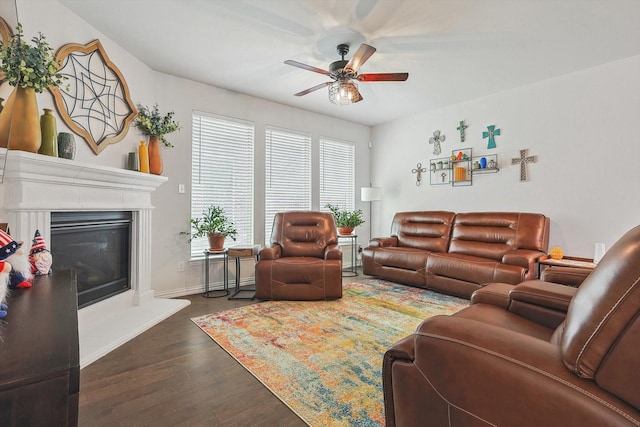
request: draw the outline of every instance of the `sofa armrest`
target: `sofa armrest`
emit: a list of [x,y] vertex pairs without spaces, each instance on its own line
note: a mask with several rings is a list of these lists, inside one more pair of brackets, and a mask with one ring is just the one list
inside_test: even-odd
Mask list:
[[506,309],[508,309],[511,300],[508,293],[514,288],[514,285],[503,283],[491,283],[473,292],[470,301],[470,305],[481,303],[490,304]]
[[[402,359],[397,362],[398,366],[384,366],[385,406],[393,411],[387,414],[387,425],[424,425],[427,419],[434,425],[447,425],[451,419],[457,420],[459,425],[519,425],[526,426],[553,425],[576,425],[578,418],[583,426],[616,425],[633,425],[637,411],[597,386],[595,382],[577,377],[564,366],[557,346],[546,341],[494,325],[453,316],[436,316],[423,322],[414,335],[414,349],[405,349],[404,353],[414,353],[414,369]],[[547,408],[563,408],[553,412]]]
[[338,260],[342,261],[342,251],[338,245],[334,244],[332,245],[328,245],[325,249],[324,259],[327,260]]
[[369,246],[372,247],[386,247],[397,246],[398,244],[398,240],[396,236],[392,236],[390,237],[379,237],[371,238],[369,242]]
[[537,278],[538,272],[536,266],[539,259],[545,255],[545,253],[539,251],[523,249],[515,249],[509,251],[503,255],[501,262],[504,264],[516,265],[524,268],[527,270],[526,279],[530,279]]
[[521,283],[515,286],[510,290],[509,295],[511,299],[566,312],[572,299],[576,292],[576,288],[566,286],[554,283],[546,282],[538,280],[534,280]]
[[571,300],[575,294],[576,288],[553,283],[545,282],[538,280],[534,280],[521,283],[517,285],[508,293],[511,300],[509,307],[509,311],[540,324],[548,327],[554,329],[566,318],[566,314]]
[[542,272],[540,279],[547,282],[552,282],[575,287],[579,287],[589,274],[593,271],[592,269],[572,267],[553,266],[545,268]]
[[282,249],[280,245],[274,243],[272,246],[263,248],[260,250],[258,259],[262,260],[273,260],[277,259],[281,257]]

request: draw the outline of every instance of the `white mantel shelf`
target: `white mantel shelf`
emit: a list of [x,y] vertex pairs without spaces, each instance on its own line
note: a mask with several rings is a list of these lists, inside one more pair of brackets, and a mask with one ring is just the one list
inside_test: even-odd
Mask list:
[[[51,212],[68,211],[132,211],[131,290],[79,310],[80,366],[84,367],[172,314],[189,305],[189,300],[163,299],[155,298],[151,285],[152,229],[152,210],[151,193],[169,178],[160,176],[20,151],[8,150],[0,154],[6,156],[3,182],[3,208],[13,239],[30,242],[33,238],[35,230],[39,230],[46,242],[50,242]],[[55,251],[53,251],[53,267],[55,270]]]

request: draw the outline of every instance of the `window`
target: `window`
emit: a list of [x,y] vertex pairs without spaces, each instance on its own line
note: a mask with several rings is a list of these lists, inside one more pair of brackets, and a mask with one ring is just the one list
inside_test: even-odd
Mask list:
[[[209,205],[217,205],[223,207],[226,215],[233,222],[238,233],[236,242],[226,240],[225,244],[253,244],[253,197],[254,127],[252,123],[216,116],[201,112],[193,112],[192,155],[192,176],[191,217],[199,218]],[[191,241],[191,257],[202,257],[208,246],[207,237]]]
[[265,243],[269,244],[271,240],[271,234],[275,213],[283,211],[296,210],[310,210],[311,206],[311,139],[309,135],[293,133],[294,132],[272,128],[267,128],[265,142],[266,146],[265,217]]
[[351,143],[320,139],[320,210],[328,210],[324,207],[329,203],[342,209],[351,210],[355,210],[355,146]]

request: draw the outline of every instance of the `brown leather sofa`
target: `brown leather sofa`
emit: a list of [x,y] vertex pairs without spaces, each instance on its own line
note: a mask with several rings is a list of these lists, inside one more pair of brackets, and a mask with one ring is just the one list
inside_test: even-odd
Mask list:
[[548,248],[549,220],[545,215],[534,213],[499,212],[455,213],[444,211],[422,211],[418,212],[400,212],[395,215],[392,224],[390,237],[372,239],[362,253],[363,273],[392,281],[435,290],[467,298],[486,283],[497,282],[516,284],[537,277],[537,260],[546,254]]
[[256,289],[256,298],[278,300],[318,300],[337,299],[342,297],[342,253],[337,244],[337,232],[333,215],[329,213],[309,211],[292,211],[275,214],[270,247],[262,248],[259,254],[259,260],[255,266]]
[[414,334],[398,342],[385,353],[383,364],[383,383],[387,426],[563,426],[640,426],[640,276],[640,226],[626,233],[605,255],[596,268],[578,288],[538,281],[528,281],[514,287],[506,284],[491,284],[473,294],[470,306],[451,316],[436,316],[424,321]]

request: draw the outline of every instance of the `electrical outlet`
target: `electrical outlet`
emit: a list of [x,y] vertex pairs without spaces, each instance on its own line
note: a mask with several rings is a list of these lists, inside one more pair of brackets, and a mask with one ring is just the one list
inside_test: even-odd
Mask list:
[[178,272],[184,272],[185,270],[185,262],[183,261],[178,261]]
[[184,194],[185,192],[185,185],[183,184],[179,184],[178,189],[179,194]]

